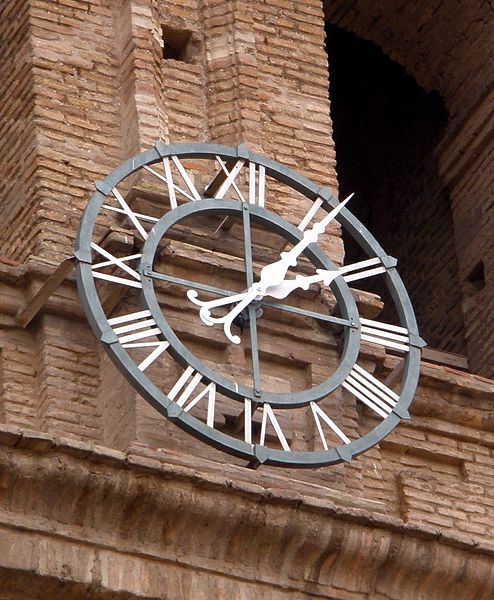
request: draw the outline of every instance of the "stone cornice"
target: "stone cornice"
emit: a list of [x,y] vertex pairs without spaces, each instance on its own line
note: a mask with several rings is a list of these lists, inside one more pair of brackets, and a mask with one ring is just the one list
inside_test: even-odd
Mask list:
[[[268,589],[326,597],[346,591],[342,598],[363,598],[361,594],[395,589],[402,600],[419,597],[444,598],[446,589],[463,598],[487,599],[494,574],[494,547],[463,536],[447,534],[427,526],[409,525],[382,512],[383,505],[284,477],[236,476],[241,469],[191,457],[171,455],[140,456],[78,442],[1,426],[0,439],[0,535],[18,545],[18,550],[0,554],[0,568],[21,572],[26,571],[100,589],[133,593],[131,578],[126,581],[125,569],[136,568],[148,584],[147,597],[159,597],[159,580],[179,578],[185,569],[196,577],[212,578],[233,585],[235,581],[252,582],[260,598]],[[83,557],[87,568],[77,571],[75,557]],[[179,590],[166,598],[181,598]],[[49,561],[45,552],[61,560]],[[457,572],[464,572],[461,580],[454,579]],[[31,548],[27,556],[21,548]],[[65,575],[60,570],[65,563]]]

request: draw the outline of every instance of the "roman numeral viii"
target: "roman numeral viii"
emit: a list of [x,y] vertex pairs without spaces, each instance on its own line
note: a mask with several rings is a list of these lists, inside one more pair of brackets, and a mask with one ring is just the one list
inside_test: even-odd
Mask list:
[[207,395],[208,396],[207,417],[207,425],[212,428],[214,427],[214,419],[216,396],[216,385],[212,382],[205,384],[202,381],[203,375],[195,370],[190,365],[182,374],[170,391],[167,394],[169,399],[173,401],[186,412],[190,411],[199,401]]
[[156,339],[161,333],[149,310],[139,311],[140,312],[131,313],[110,319],[108,321],[123,348],[128,349],[138,349],[147,348],[152,349],[151,353],[141,362],[138,365],[139,370],[143,371],[151,365],[169,346],[169,342]]

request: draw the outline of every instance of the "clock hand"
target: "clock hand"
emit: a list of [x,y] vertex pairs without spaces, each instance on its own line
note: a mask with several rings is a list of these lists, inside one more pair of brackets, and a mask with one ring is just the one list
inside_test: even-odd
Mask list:
[[210,316],[212,309],[225,305],[234,304],[243,300],[249,292],[249,290],[238,294],[208,301],[202,301],[198,299],[198,292],[195,290],[187,290],[187,296],[192,302],[201,307],[199,312],[201,319],[206,324],[211,325],[216,322],[223,322],[224,317],[218,318],[214,318]]
[[[335,217],[353,196],[355,194],[352,193],[309,230],[305,231],[303,237],[290,251],[281,253],[281,259],[263,267],[260,273],[260,278],[258,282],[253,284],[244,294],[250,294],[250,291],[257,288],[257,294],[254,298],[258,300],[262,299],[266,293],[266,289],[282,284],[289,267],[297,265],[297,258],[303,250],[313,243],[316,242],[320,234],[324,232],[326,227]],[[210,308],[228,303],[230,302],[212,301],[209,305]],[[225,322],[227,315],[220,320],[215,320],[215,322]],[[230,297],[231,300],[236,297]],[[232,310],[236,311],[236,307]]]
[[[211,326],[217,323],[223,323],[225,335],[235,344],[239,344],[241,338],[231,333],[231,326],[236,316],[242,312],[246,306],[259,295],[259,286],[255,284],[245,292],[228,297],[205,302],[201,301],[197,299],[197,292],[194,290],[188,290],[187,295],[190,300],[201,307],[199,314],[201,319],[206,325]],[[211,309],[237,302],[238,303],[232,310],[222,317],[211,317]]]
[[311,276],[306,277],[299,275],[293,279],[285,280],[277,286],[268,287],[266,290],[265,295],[280,299],[287,297],[292,291],[298,288],[307,290],[311,284],[321,282],[327,286],[337,277],[343,274],[339,271],[334,271],[317,269],[316,274]]
[[254,284],[248,291],[243,300],[236,305],[228,314],[219,319],[214,319],[214,322],[224,323],[224,334],[235,344],[240,344],[240,337],[231,333],[231,326],[235,318],[257,297],[259,293]]
[[[231,325],[236,316],[252,301],[262,299],[266,294],[267,288],[274,288],[278,285],[283,283],[286,274],[290,267],[296,265],[298,256],[311,244],[317,241],[319,235],[325,231],[327,225],[333,220],[354,194],[352,193],[336,207],[310,229],[304,232],[303,238],[289,251],[281,253],[279,260],[262,268],[259,281],[253,284],[246,292],[225,298],[205,302],[197,299],[197,291],[188,289],[187,295],[190,300],[201,307],[200,318],[205,324],[210,326],[216,323],[224,323],[224,333],[235,344],[240,344],[240,337],[231,335]],[[223,317],[211,317],[211,309],[230,304],[240,302]],[[280,297],[286,297],[291,291]]]
[[[225,334],[234,344],[240,344],[240,338],[231,334],[231,326],[234,320],[251,301],[260,297],[269,296],[280,299],[287,297],[294,289],[301,288],[307,290],[312,283],[322,282],[328,286],[338,276],[342,274],[340,271],[334,271],[318,269],[316,274],[308,277],[298,276],[295,279],[285,280],[278,285],[268,287],[262,293],[260,283],[254,285],[245,292],[228,297],[207,301],[201,301],[197,299],[198,294],[196,290],[188,290],[187,295],[190,300],[201,307],[199,314],[202,321],[207,325],[211,326],[217,323],[224,323],[224,328]],[[211,317],[211,309],[239,302],[231,311],[222,317]]]
[[311,244],[317,241],[319,235],[325,231],[326,227],[336,216],[347,203],[352,198],[354,194],[352,193],[335,208],[331,211],[320,221],[313,225],[311,229],[305,231],[303,237],[290,251],[281,253],[280,260],[265,266],[261,271],[259,283],[266,287],[272,287],[282,283],[290,267],[296,265],[298,256]]

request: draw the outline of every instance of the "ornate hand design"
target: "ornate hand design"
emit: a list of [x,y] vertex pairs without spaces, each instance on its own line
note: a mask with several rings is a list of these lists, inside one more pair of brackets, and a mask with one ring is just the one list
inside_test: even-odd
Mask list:
[[327,286],[338,276],[343,274],[339,271],[334,271],[318,269],[316,271],[317,274],[307,277],[300,275],[293,279],[284,280],[283,282],[276,286],[270,287],[267,288],[265,295],[280,299],[287,297],[292,291],[299,288],[307,290],[311,284],[321,282]]
[[[246,306],[259,295],[259,284],[254,284],[250,289],[245,292],[224,298],[210,301],[202,301],[198,300],[196,290],[189,290],[187,293],[188,298],[193,302],[201,307],[199,314],[201,319],[206,325],[211,326],[217,323],[224,323],[224,331],[229,340],[236,344],[240,343],[240,337],[231,333],[231,326],[237,315],[241,313]],[[217,307],[231,304],[237,302],[239,303],[223,317],[211,317],[211,310]]]
[[296,266],[299,255],[311,244],[316,242],[320,234],[324,232],[327,226],[337,215],[341,210],[353,196],[353,192],[335,208],[331,211],[320,221],[313,225],[311,229],[305,231],[302,239],[288,252],[282,252],[280,260],[265,266],[261,271],[261,275],[259,283],[261,283],[267,287],[272,287],[276,286],[284,281],[286,274],[291,266]]
[[[305,231],[303,237],[290,251],[281,253],[280,259],[262,268],[259,281],[253,284],[247,291],[224,298],[208,301],[200,301],[196,290],[187,290],[187,296],[192,302],[201,307],[199,314],[202,321],[209,326],[219,323],[224,323],[224,331],[229,340],[236,344],[240,344],[240,337],[231,333],[231,326],[236,316],[253,301],[262,299],[266,295],[281,299],[289,295],[291,291],[298,288],[307,289],[311,283],[322,281],[327,285],[340,273],[336,271],[330,271],[318,270],[316,275],[309,277],[300,276],[292,280],[285,280],[286,274],[291,266],[296,266],[298,256],[311,244],[316,242],[320,234],[324,232],[328,224],[333,220],[354,194],[351,194],[321,220]],[[211,317],[211,311],[215,308],[229,305],[239,303],[222,317]]]

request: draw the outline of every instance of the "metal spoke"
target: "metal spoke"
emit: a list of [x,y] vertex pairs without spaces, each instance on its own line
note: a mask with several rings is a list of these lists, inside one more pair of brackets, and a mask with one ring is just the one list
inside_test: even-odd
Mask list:
[[[260,369],[256,314],[256,309],[251,303],[248,307],[249,321],[249,327],[251,346],[252,372],[253,376],[254,396],[261,396]],[[247,288],[250,288],[254,282],[254,278],[252,254],[251,225],[250,227],[250,209],[249,204],[244,203],[243,208],[243,227],[244,249],[245,251],[244,256]]]
[[220,288],[218,288],[190,280],[176,277],[166,274],[157,272],[150,269],[146,269],[142,272],[144,276],[163,281],[180,285],[186,287],[194,288],[198,290],[209,292],[221,296],[232,296],[239,293],[237,292],[230,291]]
[[[150,269],[146,269],[143,273],[147,277],[199,290],[208,292],[225,297],[234,295],[240,293],[237,291],[231,291],[211,286],[190,280],[176,277],[154,271]],[[299,308],[289,305],[262,300],[260,306],[264,306],[288,312],[302,316],[304,316],[343,326],[356,327],[356,323],[349,320]]]
[[281,304],[262,300],[262,306],[266,306],[275,309],[293,313],[302,316],[304,316],[331,323],[338,325],[353,327],[358,327],[355,321],[332,316],[308,310],[303,309],[285,304]]

